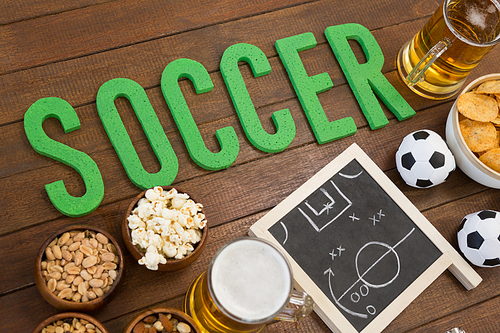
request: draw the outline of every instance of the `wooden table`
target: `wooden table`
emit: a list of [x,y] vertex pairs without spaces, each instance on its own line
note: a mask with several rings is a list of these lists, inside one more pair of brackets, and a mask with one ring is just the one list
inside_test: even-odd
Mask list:
[[[120,222],[130,201],[140,190],[128,178],[106,134],[96,109],[96,92],[105,81],[122,77],[134,80],[145,89],[179,160],[179,171],[173,185],[187,191],[204,203],[211,230],[209,241],[201,257],[188,269],[175,273],[151,272],[134,262],[127,253],[125,279],[116,297],[94,315],[113,333],[121,332],[135,314],[150,307],[165,306],[181,309],[184,295],[190,282],[205,269],[216,250],[231,239],[247,235],[249,227],[351,144],[356,142],[395,183],[451,244],[457,247],[456,232],[461,219],[469,213],[484,209],[500,210],[500,192],[479,185],[457,170],[445,184],[420,191],[404,184],[395,167],[395,152],[404,135],[419,129],[431,129],[444,136],[445,121],[454,100],[430,101],[411,93],[398,77],[395,58],[400,47],[418,31],[438,6],[438,2],[429,0],[391,0],[369,1],[339,0],[256,0],[252,1],[216,0],[177,1],[141,0],[116,1],[110,0],[32,1],[3,1],[0,5],[0,94],[1,128],[0,206],[2,213],[0,228],[0,327],[3,332],[30,332],[45,318],[58,312],[41,297],[34,283],[33,266],[36,254],[44,240],[59,229],[72,224],[86,224],[104,228],[121,241]],[[475,268],[485,281],[469,292],[448,272],[444,273],[390,324],[383,332],[444,332],[458,325],[470,332],[500,332],[500,275],[498,269]],[[327,27],[351,22],[359,23],[370,30],[378,42],[385,56],[384,75],[418,113],[413,118],[400,122],[384,107],[390,123],[382,129],[371,130],[323,34]],[[85,190],[81,177],[72,168],[36,153],[27,140],[23,125],[24,112],[38,99],[51,96],[63,98],[76,109],[82,128],[65,135],[57,119],[48,119],[44,124],[45,131],[52,138],[87,154],[97,163],[105,184],[104,200],[95,211],[83,217],[71,218],[59,213],[48,199],[44,185],[62,179],[71,195],[80,196]],[[202,96],[196,95],[187,79],[180,83],[188,104],[208,147],[214,151],[219,149],[214,134],[217,129],[231,125],[237,133],[240,149],[237,160],[223,171],[208,171],[197,166],[190,158],[160,90],[161,73],[167,64],[179,57],[197,60],[207,69],[214,84],[214,90]],[[259,151],[246,139],[219,70],[220,60],[225,48],[238,43],[248,43],[258,46],[268,58],[272,68],[270,75],[254,78],[247,64],[240,66],[251,96],[266,130],[273,134],[272,113],[285,107],[291,111],[297,128],[293,143],[283,152],[270,154]],[[318,95],[329,120],[353,116],[358,129],[355,135],[325,144],[318,144],[274,46],[275,40],[312,31],[319,45],[299,53],[309,76],[327,71],[335,87]],[[150,172],[158,171],[158,163],[129,104],[119,99],[117,105],[144,166]],[[269,325],[263,332],[329,332],[328,327],[314,314],[297,324],[277,322]],[[469,81],[481,75],[500,71],[500,48],[495,48],[471,74]],[[360,61],[365,61],[354,42]]]

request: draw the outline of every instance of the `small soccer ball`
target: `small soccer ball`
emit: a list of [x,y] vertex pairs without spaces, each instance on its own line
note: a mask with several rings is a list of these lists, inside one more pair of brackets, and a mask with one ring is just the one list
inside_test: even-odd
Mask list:
[[462,221],[457,234],[458,239],[458,243],[460,250],[467,260],[473,264],[482,267],[492,267],[500,265],[500,213],[492,210],[485,210],[479,212],[473,213],[466,216]]
[[396,165],[399,172],[404,181],[409,185],[418,188],[429,188],[444,182],[456,168],[455,159],[445,142],[437,133],[429,130],[419,130],[408,135],[403,139],[396,153]]

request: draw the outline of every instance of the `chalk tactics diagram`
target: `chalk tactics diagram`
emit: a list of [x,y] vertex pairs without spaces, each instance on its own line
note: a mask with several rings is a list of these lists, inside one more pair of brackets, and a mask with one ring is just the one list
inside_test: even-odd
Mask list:
[[[377,307],[370,303],[370,292],[375,289],[380,289],[388,287],[399,277],[401,268],[400,256],[396,250],[398,246],[411,236],[415,229],[414,227],[401,239],[396,244],[391,245],[381,241],[372,240],[368,241],[359,248],[352,263],[355,269],[349,272],[356,272],[351,276],[345,276],[347,271],[343,270],[337,275],[332,267],[328,267],[323,274],[328,280],[328,285],[331,297],[336,305],[347,314],[362,319],[367,319],[377,314]],[[313,193],[310,200],[306,200],[296,208],[300,214],[317,233],[327,232],[323,231],[335,221],[340,228],[342,223],[354,223],[361,226],[376,228],[390,220],[391,216],[387,216],[385,208],[376,208],[371,211],[357,213],[356,208],[352,201],[336,183],[333,178],[331,179]],[[351,255],[344,259],[343,253],[353,249],[347,249],[340,244],[331,247],[328,255],[333,263],[342,260],[352,260]],[[335,290],[335,279],[349,280],[353,283],[344,290]],[[369,274],[379,270],[385,270],[384,281],[370,281]],[[355,179],[363,174],[363,171],[352,175],[341,173],[337,175],[348,180]],[[288,240],[289,232],[285,223],[280,220],[285,236],[281,243],[285,245]],[[372,253],[377,253],[379,257],[374,257]],[[385,259],[384,265],[379,264]]]
[[452,272],[468,290],[477,286],[481,279],[453,248],[370,159],[357,146],[353,145],[309,180],[297,189],[250,228],[250,234],[269,240],[284,250],[292,265],[297,284],[314,295],[319,315],[333,332],[352,333],[379,333],[413,300],[453,263],[460,269]]

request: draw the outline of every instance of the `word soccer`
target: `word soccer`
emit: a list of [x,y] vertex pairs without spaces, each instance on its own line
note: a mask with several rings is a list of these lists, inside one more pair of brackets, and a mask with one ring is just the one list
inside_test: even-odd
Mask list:
[[[143,88],[131,79],[117,78],[106,82],[99,88],[96,99],[96,107],[105,130],[130,180],[139,188],[146,189],[154,186],[171,185],[178,172],[178,159]],[[384,76],[381,72],[384,60],[381,48],[369,30],[361,25],[352,23],[325,28],[325,35],[372,130],[381,128],[388,124],[377,96],[400,121],[412,117],[415,112]],[[48,97],[37,100],[26,112],[24,118],[25,133],[33,149],[40,154],[61,162],[75,169],[82,176],[87,192],[81,197],[70,196],[62,180],[45,185],[49,200],[63,214],[74,217],[87,215],[99,206],[104,196],[104,184],[98,166],[89,155],[49,138],[42,128],[43,121],[51,117],[58,118],[66,134],[80,128],[80,121],[73,107],[62,98]],[[214,86],[207,70],[201,63],[182,57],[169,63],[161,75],[161,90],[192,160],[201,167],[208,170],[221,170],[230,166],[235,160],[239,152],[239,142],[233,127],[229,126],[216,130],[216,136],[221,148],[219,152],[211,152],[206,146],[179,86],[179,78],[187,78],[192,82],[197,94],[210,92]],[[239,61],[248,62],[256,78],[271,73],[271,66],[264,52],[254,45],[239,43],[229,47],[224,51],[220,64],[221,73],[246,136],[257,149],[269,153],[276,153],[285,150],[295,137],[296,130],[294,121],[288,108],[274,112],[272,117],[277,132],[269,134],[263,128],[238,66]],[[308,77],[299,55],[300,51],[314,48],[317,43],[313,33],[304,33],[275,41],[275,46],[319,145],[355,134],[357,129],[352,117],[329,121],[316,95],[334,87],[328,72]],[[161,166],[160,172],[149,173],[144,169],[113,101],[122,96],[129,100]],[[348,41],[358,41],[368,61],[360,65]]]

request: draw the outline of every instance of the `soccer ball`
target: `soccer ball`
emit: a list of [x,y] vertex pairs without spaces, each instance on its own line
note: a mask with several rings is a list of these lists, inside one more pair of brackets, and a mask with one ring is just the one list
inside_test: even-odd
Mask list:
[[473,213],[466,216],[462,221],[457,234],[459,248],[463,255],[473,264],[482,267],[492,267],[500,265],[500,213],[492,210],[485,210],[479,212]]
[[443,183],[456,168],[455,160],[453,155],[442,138],[435,132],[428,130],[419,130],[408,135],[403,139],[396,153],[396,166],[402,178],[408,185],[419,188],[428,188]]

